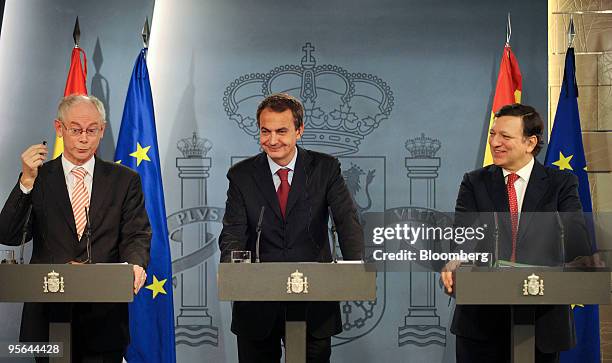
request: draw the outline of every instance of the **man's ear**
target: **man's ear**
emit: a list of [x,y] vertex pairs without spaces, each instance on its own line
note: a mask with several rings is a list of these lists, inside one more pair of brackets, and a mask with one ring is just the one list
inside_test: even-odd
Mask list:
[[529,148],[528,152],[530,153],[534,150],[537,145],[538,141],[537,136],[533,135],[528,138],[529,142]]
[[106,122],[105,122],[101,124],[100,131],[101,133],[100,138],[101,140],[104,136],[104,133],[106,125]]
[[299,129],[298,127],[297,134],[297,139],[300,139],[303,134],[304,130],[304,125],[302,125]]
[[62,133],[62,126],[61,121],[57,120],[54,120],[54,127],[56,132],[56,136],[60,138],[63,136]]

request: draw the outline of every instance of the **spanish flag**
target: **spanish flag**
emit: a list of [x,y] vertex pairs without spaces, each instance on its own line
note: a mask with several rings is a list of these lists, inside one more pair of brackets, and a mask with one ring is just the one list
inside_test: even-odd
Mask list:
[[[521,99],[522,85],[522,77],[520,72],[519,65],[511,49],[510,45],[506,42],[502,56],[492,108],[489,126],[487,132],[487,139],[494,120],[494,113],[505,105],[516,103],[520,103]],[[486,141],[486,148],[484,156],[483,167],[493,163],[489,145]]]
[[[80,47],[75,46],[72,51],[70,67],[64,93],[64,97],[74,94],[78,94],[87,95],[86,79],[87,75],[87,61],[85,52]],[[64,148],[63,139],[56,136],[54,147],[53,158],[54,159],[62,153]],[[81,54],[83,58],[81,61]]]

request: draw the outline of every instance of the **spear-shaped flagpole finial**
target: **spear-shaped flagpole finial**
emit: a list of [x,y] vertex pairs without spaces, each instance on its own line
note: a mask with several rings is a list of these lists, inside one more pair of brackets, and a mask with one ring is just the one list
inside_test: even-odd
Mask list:
[[148,17],[146,17],[144,25],[142,31],[143,44],[144,48],[148,48],[148,46],[150,35],[150,30],[149,26]]
[[573,18],[573,13],[571,16],[570,14],[570,19],[568,29],[568,48],[573,48],[574,44],[574,40],[576,35]]
[[510,12],[508,12],[507,17],[506,37],[506,45],[510,45],[511,33],[512,33],[511,24],[511,19]]
[[73,34],[74,45],[75,47],[79,47],[80,37],[80,33],[79,20],[77,15],[74,27]]

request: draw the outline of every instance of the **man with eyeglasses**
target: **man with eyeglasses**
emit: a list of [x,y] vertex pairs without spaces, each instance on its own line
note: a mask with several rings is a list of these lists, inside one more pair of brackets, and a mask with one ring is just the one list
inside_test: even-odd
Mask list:
[[[135,171],[118,164],[101,160],[95,154],[106,128],[104,105],[94,96],[74,95],[62,98],[54,125],[57,136],[63,138],[64,150],[60,157],[45,163],[48,151],[44,143],[30,146],[21,154],[22,172],[0,215],[0,235],[4,244],[19,245],[30,206],[32,207],[27,230],[27,240],[33,239],[31,263],[114,263],[127,262],[134,266],[134,292],[138,293],[146,279],[145,269],[149,261],[151,230],[145,207],[140,178]],[[74,304],[72,309],[73,343],[73,361],[88,361],[121,362],[129,340],[128,311],[127,304],[83,304]],[[20,340],[26,342],[44,342],[49,340],[48,327],[49,315],[57,308],[43,303],[25,303],[22,316]],[[90,230],[91,252],[87,252],[86,233]],[[86,210],[89,211],[90,226],[87,226]],[[38,362],[46,362],[47,358],[36,358]]]

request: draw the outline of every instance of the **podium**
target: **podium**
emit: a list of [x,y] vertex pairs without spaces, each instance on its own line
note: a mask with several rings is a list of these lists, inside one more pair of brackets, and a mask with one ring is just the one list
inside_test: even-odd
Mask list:
[[455,294],[457,305],[511,305],[511,326],[512,362],[519,363],[525,363],[534,362],[535,348],[535,309],[537,305],[606,304],[610,304],[611,280],[611,275],[609,271],[593,269],[589,270],[537,267],[494,268],[476,267],[459,267],[456,271]]
[[[375,269],[368,269],[366,264],[359,262],[320,263],[312,262],[271,262],[267,263],[220,263],[218,271],[218,295],[220,300],[227,301],[270,301],[293,302],[335,301],[371,301],[376,299],[376,274]],[[306,321],[302,319],[295,321],[286,320],[285,341],[285,363],[302,363],[306,361]]]
[[[0,302],[76,303],[81,302],[127,303],[133,301],[133,266],[128,264],[84,264],[80,265],[62,264],[0,264]],[[67,313],[59,313],[49,324],[49,342],[63,342],[63,357],[50,357],[50,363],[69,363],[71,359],[71,327],[69,309]]]

